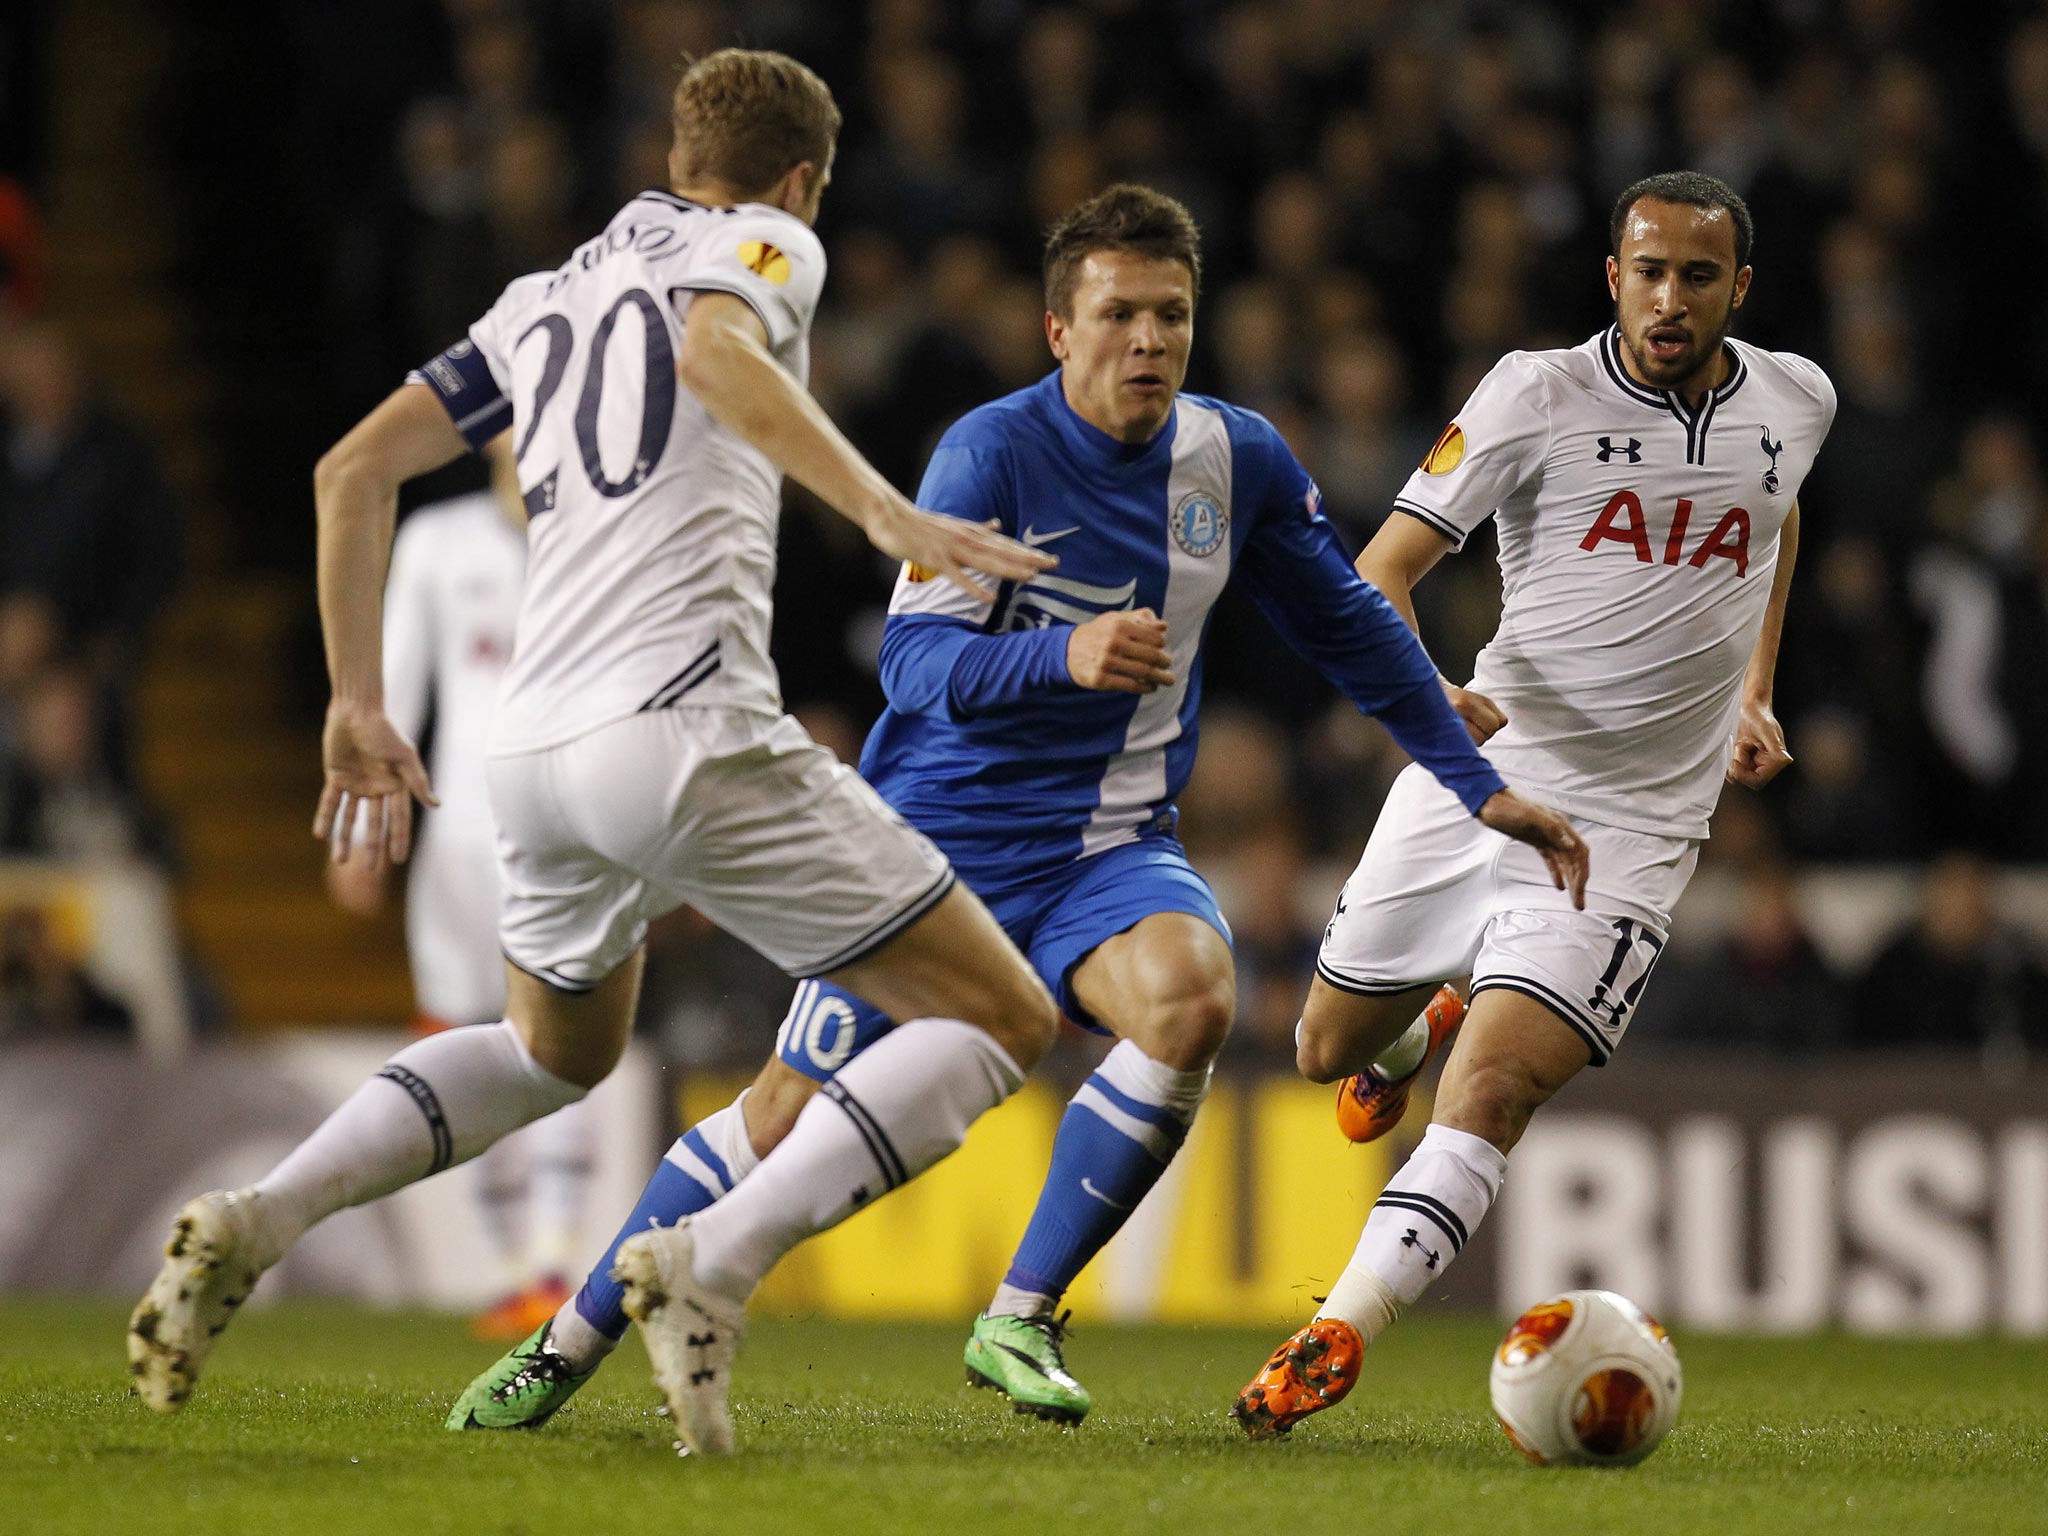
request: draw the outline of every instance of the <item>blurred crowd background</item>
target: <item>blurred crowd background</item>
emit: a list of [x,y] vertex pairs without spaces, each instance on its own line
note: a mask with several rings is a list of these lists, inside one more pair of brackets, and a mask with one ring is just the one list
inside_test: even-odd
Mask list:
[[[681,57],[733,42],[786,49],[820,70],[847,117],[820,229],[833,265],[815,334],[813,388],[874,460],[906,487],[955,415],[1045,373],[1038,236],[1059,211],[1113,179],[1142,179],[1186,201],[1204,229],[1207,265],[1190,386],[1266,412],[1316,476],[1347,541],[1360,545],[1471,384],[1508,348],[1575,345],[1606,322],[1607,215],[1616,190],[1646,172],[1694,166],[1729,180],[1755,210],[1755,282],[1737,334],[1819,359],[1838,386],[1841,412],[1803,497],[1803,540],[1777,695],[1797,766],[1762,796],[1730,790],[1703,871],[1702,916],[1660,968],[1635,1029],[1643,1044],[1945,1048],[2005,1061],[2048,1049],[2040,864],[2048,859],[2048,402],[2040,374],[2048,321],[2024,262],[2048,242],[2048,6],[2011,0],[1649,0],[1614,4],[1439,0],[874,0],[295,0],[197,15],[166,0],[25,0],[0,27],[0,854],[40,869],[120,866],[161,881],[181,944],[180,1007],[194,1028],[353,1016],[348,968],[400,962],[318,912],[317,856],[302,832],[317,783],[311,731],[325,694],[312,607],[310,464],[408,368],[455,340],[515,274],[555,265],[636,189],[665,182],[669,94]],[[1400,763],[1389,743],[1236,606],[1213,631],[1202,756],[1182,827],[1238,928],[1245,1060],[1283,1061],[1324,913]],[[786,692],[818,735],[850,758],[879,701],[873,663],[891,571],[844,524],[791,495],[776,632]],[[692,1061],[754,1056],[787,986],[685,913],[658,935],[652,1012],[671,1054]],[[0,1036],[128,1027],[126,1005],[22,883],[0,881]],[[1484,536],[1418,593],[1426,641],[1459,678],[1497,617],[1499,579]],[[245,951],[284,947],[292,975],[269,976]],[[470,488],[461,468],[418,490],[415,501]]]

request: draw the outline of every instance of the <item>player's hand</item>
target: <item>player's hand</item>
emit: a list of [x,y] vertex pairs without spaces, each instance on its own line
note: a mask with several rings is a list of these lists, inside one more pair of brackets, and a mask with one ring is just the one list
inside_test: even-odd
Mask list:
[[1057,565],[1057,557],[1012,539],[991,527],[924,511],[894,496],[871,511],[864,525],[869,540],[879,551],[944,577],[983,601],[994,603],[997,593],[981,579],[991,577],[999,581],[1024,581]]
[[1104,613],[1072,629],[1067,646],[1067,668],[1075,683],[1086,689],[1144,694],[1174,684],[1165,623],[1149,608]]
[[1783,728],[1768,703],[1745,701],[1741,706],[1727,779],[1754,789],[1766,784],[1794,760],[1786,748]]
[[1495,793],[1480,809],[1479,820],[1490,828],[1539,851],[1557,889],[1569,891],[1574,908],[1583,910],[1590,858],[1588,847],[1566,818],[1550,808],[1524,798],[1508,788]]
[[1505,712],[1490,698],[1477,692],[1457,687],[1446,681],[1442,685],[1452,709],[1463,721],[1475,745],[1482,745],[1507,723]]
[[336,905],[345,911],[361,917],[374,916],[382,910],[387,892],[386,869],[373,867],[365,859],[355,859],[345,863],[330,862],[325,866],[327,888]]
[[437,806],[425,767],[415,747],[380,711],[353,708],[331,703],[323,732],[322,748],[325,780],[312,829],[314,836],[328,842],[334,863],[347,863],[354,848],[358,805],[366,815],[360,851],[373,869],[404,861],[410,853],[413,799]]

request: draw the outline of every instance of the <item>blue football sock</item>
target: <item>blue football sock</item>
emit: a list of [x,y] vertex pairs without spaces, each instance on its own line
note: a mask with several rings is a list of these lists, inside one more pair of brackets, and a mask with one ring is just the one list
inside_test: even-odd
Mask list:
[[701,1122],[674,1143],[643,1190],[640,1199],[573,1300],[577,1314],[607,1339],[618,1341],[628,1323],[622,1307],[623,1288],[609,1274],[618,1245],[649,1228],[672,1226],[682,1217],[707,1209],[751,1170],[754,1159],[747,1144],[739,1100]]
[[1209,1070],[1178,1071],[1151,1059],[1128,1041],[1119,1044],[1075,1094],[1057,1132],[1048,1176],[1026,1232],[1003,1283],[996,1310],[1038,1309],[1058,1299],[1090,1259],[1106,1245],[1161,1175],[1181,1143],[1207,1089]]

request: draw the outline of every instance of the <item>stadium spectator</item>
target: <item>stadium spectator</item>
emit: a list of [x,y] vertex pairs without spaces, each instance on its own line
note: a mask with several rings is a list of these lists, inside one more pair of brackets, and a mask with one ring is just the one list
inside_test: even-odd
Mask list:
[[0,174],[0,319],[9,311],[23,316],[35,313],[46,295],[48,276],[48,256],[41,215],[25,187],[16,180]]
[[58,664],[42,668],[18,691],[16,750],[10,759],[0,760],[0,854],[80,864],[122,863],[135,858],[162,859],[164,844],[133,791],[112,771],[99,748],[105,736],[99,720],[102,696],[82,667]]
[[132,784],[129,690],[152,625],[177,581],[181,549],[180,513],[147,442],[94,387],[69,339],[51,323],[33,322],[0,334],[0,579],[0,712],[10,707],[5,695],[62,658],[77,658],[100,695],[96,755],[117,783]]
[[1699,953],[1675,949],[1659,961],[1656,986],[1647,994],[1638,1027],[1656,1044],[1790,1055],[1823,1051],[1840,1043],[1846,1022],[1842,980],[1822,959],[1797,909],[1790,867],[1772,861],[1746,872],[1740,880],[1734,928],[1726,937]]
[[1924,877],[1918,920],[1879,954],[1857,985],[1850,1014],[1849,1043],[1862,1048],[1923,1048],[1955,1051],[1975,1049],[2006,1060],[2048,1048],[2048,977],[2031,945],[2002,918],[1991,868],[1973,853],[1948,852],[1937,859]]
[[128,1008],[98,987],[62,950],[48,914],[35,906],[17,906],[0,913],[0,1043],[14,1044],[36,1039],[127,1036],[134,1022]]
[[121,413],[95,390],[72,343],[56,326],[37,321],[0,336],[0,409],[4,409],[4,454],[0,454],[0,603],[27,598],[47,604],[55,624],[47,639],[51,647],[78,651],[102,679],[123,675],[140,657],[147,634],[177,579],[181,532],[177,505],[160,475],[152,450]]

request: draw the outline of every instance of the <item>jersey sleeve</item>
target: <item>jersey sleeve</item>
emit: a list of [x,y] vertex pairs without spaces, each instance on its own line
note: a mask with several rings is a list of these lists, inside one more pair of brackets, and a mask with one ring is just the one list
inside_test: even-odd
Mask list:
[[1455,420],[1446,428],[1394,501],[1395,510],[1417,518],[1460,546],[1512,492],[1538,472],[1550,438],[1551,416],[1546,375],[1526,353],[1509,353],[1481,381]]
[[[1011,456],[1003,445],[949,432],[932,454],[917,494],[917,504],[925,510],[975,523],[992,523],[1006,533],[1015,533],[1017,518]],[[955,620],[981,630],[990,620],[994,608],[938,574],[906,562],[899,573],[888,610],[892,620],[901,615],[931,616]]]
[[541,272],[516,279],[464,338],[409,373],[406,381],[430,387],[473,452],[512,425],[512,353],[520,336],[519,324],[531,308],[533,299],[545,289],[549,275]]
[[[993,616],[1011,597],[1012,584],[999,585],[995,604],[980,599],[940,575],[906,562],[899,574],[884,631],[879,668],[886,697],[897,711],[962,720],[1045,694],[1078,691],[1066,664],[1068,625],[989,634]],[[1016,531],[1015,473],[1004,445],[961,435],[957,429],[941,441],[928,466],[916,500],[925,510]]]
[[746,301],[763,321],[772,351],[785,348],[808,333],[823,286],[827,266],[822,245],[812,230],[794,217],[769,210],[744,208],[730,218],[717,220],[694,246],[683,269],[669,280],[671,303],[681,294],[709,291],[729,293]]
[[1819,419],[1815,437],[1817,447],[1831,429],[1838,407],[1837,391],[1826,373],[1817,363],[1797,354],[1779,352],[1777,359],[1814,397]]
[[1321,672],[1363,712],[1381,720],[1407,755],[1430,771],[1474,813],[1506,784],[1477,749],[1443,692],[1438,672],[1417,637],[1382,594],[1356,574],[1331,523],[1321,514],[1318,489],[1273,428],[1261,419],[1248,443],[1254,466],[1265,461],[1255,519],[1235,571],[1253,600],[1286,643]]
[[383,670],[386,715],[397,728],[416,743],[425,724],[432,691],[435,650],[435,635],[430,522],[416,513],[402,525],[395,541],[384,595]]

